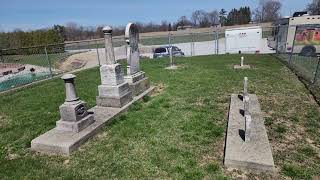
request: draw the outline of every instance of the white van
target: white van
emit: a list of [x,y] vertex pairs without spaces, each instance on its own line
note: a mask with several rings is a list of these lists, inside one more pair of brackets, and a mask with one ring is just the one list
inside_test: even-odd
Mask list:
[[240,28],[226,29],[225,33],[226,43],[226,53],[258,53],[261,51],[262,33],[262,28],[259,26],[255,26],[251,27],[244,27]]

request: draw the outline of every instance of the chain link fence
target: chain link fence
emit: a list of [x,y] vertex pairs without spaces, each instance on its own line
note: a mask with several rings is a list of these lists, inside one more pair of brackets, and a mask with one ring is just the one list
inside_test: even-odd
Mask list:
[[[104,63],[105,59],[104,38],[98,39],[80,41],[66,42],[62,44],[55,44],[43,46],[28,47],[15,49],[4,49],[0,51],[0,92],[5,91],[41,80],[48,79],[62,74],[67,72],[71,72],[96,67]],[[140,41],[139,50],[142,58],[147,58],[154,59],[157,49],[161,48],[165,50],[160,57],[169,57],[169,47],[174,47],[173,52],[174,56],[183,56],[188,57],[204,55],[225,54],[226,50],[225,34],[224,30],[217,30],[209,29],[203,32],[200,32],[194,29],[178,31],[163,33],[154,33],[140,34]],[[116,60],[126,59],[127,55],[127,45],[124,36],[113,37],[113,43]],[[267,49],[266,37],[270,35],[271,31],[269,27],[264,27],[262,45]]]
[[289,26],[291,25],[278,26],[275,30],[277,34],[275,38],[276,55],[284,62],[288,65],[288,67],[294,71],[305,83],[312,92],[318,101],[320,100],[320,59],[319,55],[320,51],[320,24],[314,25],[309,25]]

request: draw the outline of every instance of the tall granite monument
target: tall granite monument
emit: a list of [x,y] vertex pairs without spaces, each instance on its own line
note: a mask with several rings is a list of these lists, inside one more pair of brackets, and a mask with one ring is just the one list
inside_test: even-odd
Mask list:
[[139,39],[139,31],[137,26],[133,23],[129,23],[126,27],[125,34],[125,38],[128,45],[127,52],[127,64],[128,62],[127,71],[127,76],[124,77],[125,81],[130,84],[129,85],[130,89],[133,94],[133,96],[137,96],[145,91],[150,88],[149,79],[145,76],[145,72],[144,72],[140,70],[140,66]]
[[106,25],[103,29],[105,41],[106,61],[100,68],[101,80],[101,84],[98,88],[99,94],[100,95],[96,98],[98,106],[107,107],[115,107],[120,108],[132,100],[132,94],[129,88],[129,84],[124,80],[124,73],[120,64],[115,61],[114,51],[113,47],[112,38],[112,28]]

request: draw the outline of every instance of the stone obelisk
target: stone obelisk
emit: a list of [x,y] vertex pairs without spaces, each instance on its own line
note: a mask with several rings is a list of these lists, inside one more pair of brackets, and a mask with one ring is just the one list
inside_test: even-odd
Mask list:
[[120,64],[115,61],[114,50],[112,40],[112,28],[109,26],[105,26],[103,30],[105,41],[105,46],[106,60],[100,68],[101,81],[101,85],[98,87],[99,95],[96,100],[98,106],[107,107],[115,107],[120,108],[122,107],[132,100],[132,94],[129,87],[128,83],[124,81],[124,73]]

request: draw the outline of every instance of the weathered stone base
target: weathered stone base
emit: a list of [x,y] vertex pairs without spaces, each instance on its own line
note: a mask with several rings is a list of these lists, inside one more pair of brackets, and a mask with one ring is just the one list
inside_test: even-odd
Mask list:
[[142,93],[150,87],[149,78],[147,77],[145,77],[145,73],[141,71],[137,73],[136,73],[133,75],[126,76],[124,77],[125,81],[129,83],[130,91],[132,92],[133,96],[137,96]]
[[174,65],[167,67],[164,69],[170,70],[174,70],[178,69],[178,66]]
[[123,83],[115,86],[106,85],[102,85],[98,86],[99,97],[100,96],[105,96],[103,95],[112,96],[121,96],[129,92],[130,88],[129,90],[129,84],[127,83]]
[[134,83],[131,83],[129,84],[130,90],[133,94],[133,96],[137,96],[142,93],[150,87],[149,78],[147,77],[144,78]]
[[251,66],[249,65],[244,65],[242,66],[238,65],[234,65],[234,69],[251,69]]
[[84,129],[90,125],[94,122],[94,118],[93,115],[89,115],[87,116],[81,120],[76,122],[68,121],[66,121],[60,120],[56,122],[56,128],[57,130],[66,131],[75,132],[75,133],[79,132]]
[[225,155],[224,163],[227,168],[233,168],[243,170],[251,170],[275,172],[273,157],[267,134],[264,124],[264,120],[262,115],[260,106],[256,95],[252,94],[249,95],[250,99],[249,109],[252,117],[251,134],[252,135],[249,142],[244,142],[245,130],[245,118],[241,112],[243,109],[243,101],[239,98],[237,94],[231,94],[231,101],[229,115],[227,134],[226,140]]
[[96,118],[100,119],[99,120],[95,119],[95,122],[83,130],[78,133],[62,131],[58,130],[55,128],[40,136],[31,141],[31,150],[47,154],[69,155],[78,148],[90,138],[99,132],[103,128],[105,124],[112,121],[116,117],[127,110],[129,106],[143,97],[153,91],[154,87],[150,87],[150,88],[140,95],[133,98],[133,100],[121,108],[101,107],[95,107],[89,110],[89,112],[93,111],[96,117],[96,113],[100,116]]
[[128,92],[121,96],[97,96],[96,99],[97,106],[107,107],[111,107],[120,108],[124,106],[131,101],[132,101],[132,92],[128,91]]
[[134,83],[140,80],[145,78],[145,72],[141,71],[138,72],[132,75],[128,75],[124,77],[125,82],[130,83],[128,84]]

